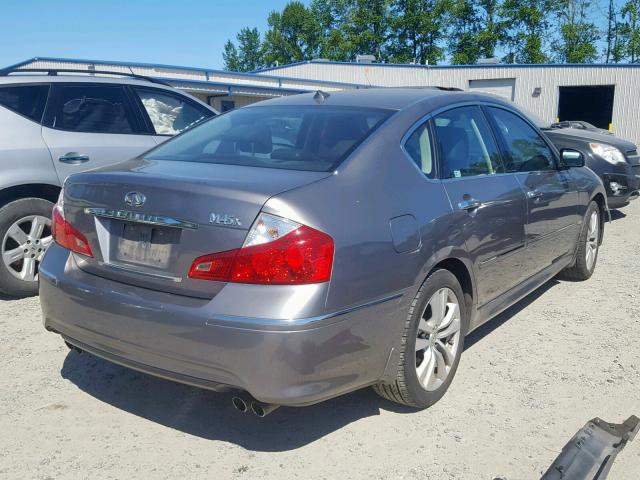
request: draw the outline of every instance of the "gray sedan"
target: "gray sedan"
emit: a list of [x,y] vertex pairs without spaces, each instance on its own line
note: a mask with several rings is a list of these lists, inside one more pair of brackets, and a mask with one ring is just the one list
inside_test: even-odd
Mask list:
[[235,406],[264,416],[279,405],[307,406],[368,385],[392,401],[424,409],[445,394],[457,369],[467,334],[558,274],[586,281],[594,270],[608,212],[603,184],[584,164],[581,153],[571,150],[557,151],[526,116],[512,104],[487,95],[429,89],[371,89],[327,94],[320,92],[268,101],[214,118],[134,160],[69,177],[53,213],[53,244],[40,267],[40,293],[46,329],[60,334],[70,346],[147,373],[218,391],[238,390]]

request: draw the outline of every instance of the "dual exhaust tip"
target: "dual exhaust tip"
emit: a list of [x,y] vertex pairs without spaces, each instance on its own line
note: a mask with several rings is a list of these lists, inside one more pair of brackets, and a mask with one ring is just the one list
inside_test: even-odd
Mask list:
[[240,413],[246,413],[250,411],[258,417],[263,418],[277,409],[280,405],[262,403],[256,400],[247,393],[243,393],[232,397],[232,404]]

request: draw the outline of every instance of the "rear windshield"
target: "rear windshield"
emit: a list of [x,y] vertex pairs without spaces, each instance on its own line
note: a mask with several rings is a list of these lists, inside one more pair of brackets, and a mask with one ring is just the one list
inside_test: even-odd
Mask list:
[[363,140],[392,113],[386,110],[322,106],[293,106],[275,107],[265,106],[239,109],[214,118],[161,145],[145,157],[151,160],[164,160],[263,167],[296,170],[331,171],[358,146]]

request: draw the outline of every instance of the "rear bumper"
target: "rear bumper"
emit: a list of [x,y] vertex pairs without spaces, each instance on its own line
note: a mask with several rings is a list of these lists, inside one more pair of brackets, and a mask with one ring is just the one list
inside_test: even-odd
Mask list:
[[309,405],[372,384],[382,377],[395,340],[400,338],[401,321],[398,323],[401,293],[333,314],[295,320],[272,320],[217,315],[212,308],[214,301],[154,291],[120,283],[87,273],[78,268],[68,251],[53,244],[40,267],[40,295],[45,327],[60,334],[71,343],[115,363],[179,382],[216,390],[228,387],[246,390],[260,401],[284,405]]

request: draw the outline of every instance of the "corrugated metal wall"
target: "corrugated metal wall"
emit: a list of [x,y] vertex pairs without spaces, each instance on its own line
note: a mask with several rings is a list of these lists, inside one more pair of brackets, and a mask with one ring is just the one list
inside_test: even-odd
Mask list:
[[[615,93],[613,111],[613,129],[618,136],[640,143],[640,65],[618,66],[593,65],[577,66],[547,65],[543,66],[507,66],[438,67],[352,64],[310,62],[285,66],[262,72],[263,75],[277,75],[340,82],[357,83],[374,86],[419,86],[436,85],[469,89],[469,80],[498,79],[516,78],[514,101],[531,112],[549,121],[555,120],[558,114],[559,86],[615,85]],[[534,96],[533,91],[538,87],[542,90],[539,96]]]

